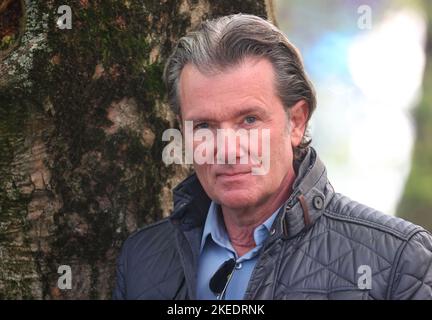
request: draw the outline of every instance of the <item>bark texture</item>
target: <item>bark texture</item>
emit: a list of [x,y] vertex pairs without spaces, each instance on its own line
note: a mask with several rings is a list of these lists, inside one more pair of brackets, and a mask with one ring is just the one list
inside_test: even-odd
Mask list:
[[[0,299],[110,299],[115,277],[115,262],[121,243],[134,230],[169,214],[171,207],[171,189],[188,174],[190,168],[175,166],[166,167],[160,159],[165,143],[160,139],[164,129],[177,126],[174,116],[167,106],[161,75],[165,61],[177,39],[206,18],[240,12],[273,17],[270,1],[260,0],[160,0],[131,0],[67,1],[72,10],[72,29],[59,29],[57,8],[66,3],[59,1],[3,0],[0,5],[0,177]],[[59,265],[69,265],[72,269],[72,290],[60,290],[57,285]]]

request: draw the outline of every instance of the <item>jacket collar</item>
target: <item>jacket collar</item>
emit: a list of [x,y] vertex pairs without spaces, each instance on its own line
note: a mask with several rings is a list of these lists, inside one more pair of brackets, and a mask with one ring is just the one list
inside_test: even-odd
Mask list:
[[[294,164],[297,175],[293,185],[293,192],[289,198],[282,207],[273,225],[274,231],[271,238],[277,238],[281,237],[286,239],[295,236],[303,230],[311,227],[320,216],[334,192],[333,189],[327,179],[326,170],[323,164],[312,147],[308,147],[308,151],[302,160],[298,164]],[[174,209],[170,218],[173,223],[179,225],[184,230],[189,230],[192,228],[199,227],[203,228],[207,214],[211,201],[200,184],[196,174],[192,174],[182,182],[173,190],[174,196]]]
[[324,165],[313,148],[310,146],[306,155],[298,166],[297,175],[293,185],[293,191],[289,198],[285,203],[283,209],[279,214],[278,225],[275,225],[275,238],[279,237],[288,238],[294,237],[299,233],[311,227],[318,219],[322,214],[334,193],[334,191],[327,178],[326,169]]

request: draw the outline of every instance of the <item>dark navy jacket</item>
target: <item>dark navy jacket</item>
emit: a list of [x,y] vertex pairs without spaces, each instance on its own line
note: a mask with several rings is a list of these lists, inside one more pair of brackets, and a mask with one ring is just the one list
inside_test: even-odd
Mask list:
[[[432,299],[432,235],[420,227],[398,218],[381,213],[335,192],[327,179],[325,167],[317,156],[315,150],[311,148],[299,167],[292,194],[279,212],[269,236],[264,244],[245,293],[245,299]],[[113,294],[113,299],[196,299],[197,266],[202,232],[210,200],[194,174],[174,188],[174,210],[170,217],[148,226],[132,234],[125,242],[118,260],[116,287]]]

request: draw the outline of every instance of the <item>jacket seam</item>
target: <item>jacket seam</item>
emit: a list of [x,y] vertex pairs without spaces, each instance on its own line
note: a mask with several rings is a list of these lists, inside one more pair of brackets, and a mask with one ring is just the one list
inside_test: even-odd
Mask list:
[[392,299],[394,287],[394,283],[397,271],[402,255],[410,240],[417,234],[421,232],[421,229],[415,229],[409,237],[400,245],[396,254],[392,269],[390,275],[389,284],[387,290],[386,298],[389,300]]
[[169,222],[169,218],[164,218],[156,222],[152,223],[137,230],[130,235],[129,238],[132,238],[139,234],[143,231],[144,231],[154,228],[152,227],[156,227],[164,223],[168,223]]
[[[184,267],[186,264],[185,257],[182,255],[181,250],[177,249],[182,245],[184,245],[180,242],[187,242],[187,240],[182,232],[177,228],[175,228],[176,248],[181,264],[181,268],[183,271],[185,279],[186,289],[188,293],[189,298],[191,299],[195,289],[193,288],[187,278],[189,277],[187,275],[188,271]],[[193,297],[193,299],[197,299],[197,293],[195,290],[195,297]]]
[[344,221],[371,227],[378,230],[391,234],[405,241],[409,239],[412,232],[421,230],[421,227],[417,226],[407,234],[404,233],[376,222],[366,220],[361,218],[342,215],[333,211],[326,209],[323,214],[332,219]]
[[185,284],[186,278],[185,280],[185,276],[183,271],[182,269],[183,276],[179,286],[173,298],[173,300],[181,300],[179,299],[178,298],[178,297]]
[[[277,260],[277,268],[275,271],[275,281],[278,281],[280,273],[282,261],[282,255],[285,253],[284,246],[285,243],[282,240],[280,243],[280,251]],[[276,290],[276,285],[274,285],[272,289],[272,293],[271,298],[274,299]]]
[[[394,268],[394,274],[393,278],[395,277],[396,277],[397,272],[399,264],[400,264],[400,260],[405,249],[408,244],[412,239],[415,235],[423,233],[430,234],[429,231],[420,229],[415,231],[406,242],[405,245],[401,251],[400,255],[399,255],[397,263]],[[432,259],[431,261],[426,269],[424,274],[423,275],[423,279],[420,279],[415,276],[411,274],[404,274],[413,277],[420,281],[424,286],[424,277],[430,267],[432,263]],[[389,291],[389,297],[391,297],[394,292],[390,292],[393,291],[394,290],[393,287],[393,281],[394,279],[392,279],[392,282],[390,283],[391,289],[391,291]]]
[[286,293],[317,293],[326,294],[338,292],[352,291],[357,292],[363,292],[375,299],[373,296],[372,297],[368,291],[369,290],[360,289],[355,287],[347,286],[343,286],[330,289],[305,288],[301,288],[288,286],[283,283],[283,282],[278,281],[278,284],[282,285],[287,291],[284,291],[284,295]]

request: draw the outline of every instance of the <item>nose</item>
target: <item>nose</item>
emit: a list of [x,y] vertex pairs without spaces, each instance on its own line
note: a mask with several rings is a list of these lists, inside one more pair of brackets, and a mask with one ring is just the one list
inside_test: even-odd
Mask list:
[[248,146],[248,135],[247,130],[243,129],[235,130],[233,128],[225,126],[217,130],[217,142],[215,145],[215,150],[217,157],[217,163],[222,164],[247,164]]

